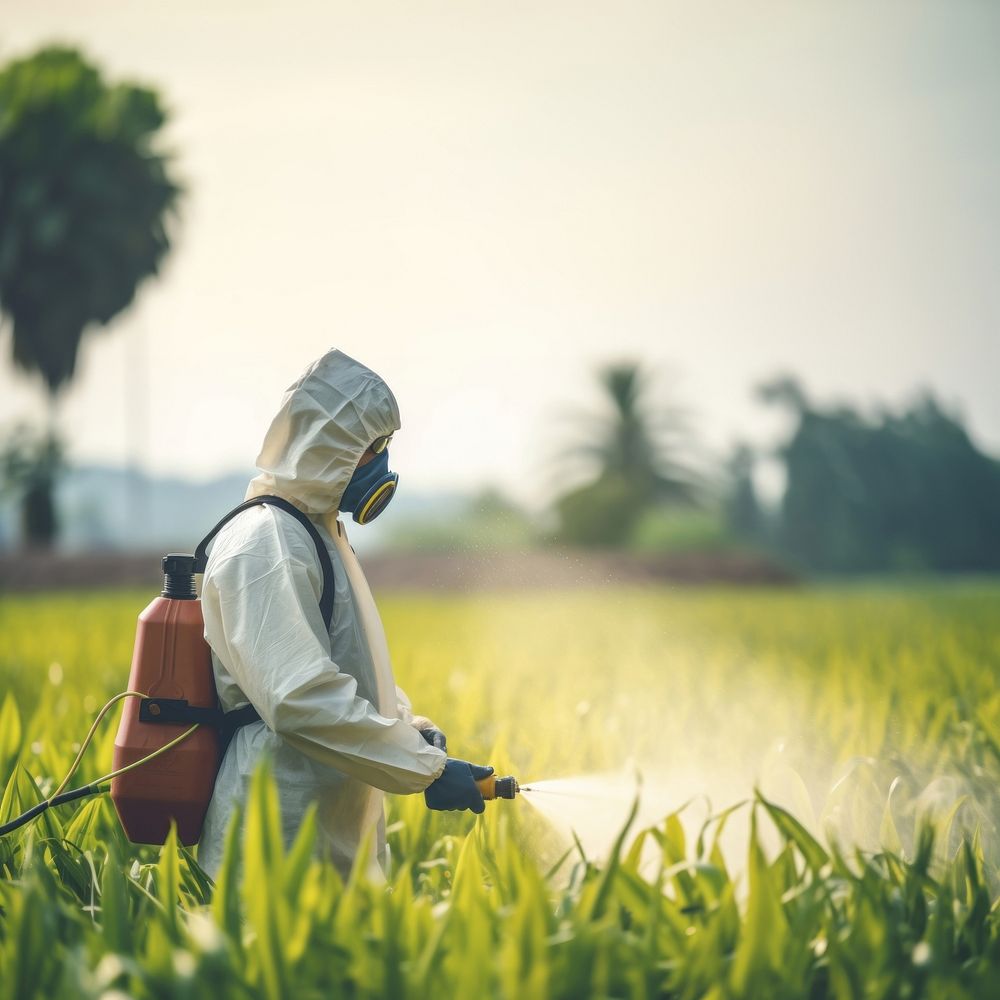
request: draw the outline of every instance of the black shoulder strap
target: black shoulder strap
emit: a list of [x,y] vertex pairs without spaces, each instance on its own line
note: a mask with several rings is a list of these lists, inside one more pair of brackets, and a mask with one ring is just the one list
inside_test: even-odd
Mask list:
[[274,506],[287,512],[298,520],[308,531],[315,545],[322,570],[323,584],[319,607],[328,632],[331,626],[334,600],[334,570],[330,556],[322,537],[309,517],[287,500],[278,496],[266,495],[252,498],[244,502],[227,513],[198,544],[195,553],[195,573],[204,573],[207,565],[207,548],[221,529],[235,516],[245,510],[258,505],[267,505]]
[[[303,525],[309,533],[316,547],[323,573],[323,584],[319,607],[328,632],[331,627],[335,589],[333,565],[324,541],[310,518],[284,498],[268,495],[247,500],[226,514],[199,543],[195,552],[195,573],[204,573],[207,566],[207,548],[225,524],[242,511],[258,505],[270,505],[286,511]],[[158,704],[156,714],[143,718],[143,713],[151,699],[144,699],[139,709],[142,721],[161,722],[172,721],[178,723],[202,722],[214,725],[220,729],[223,755],[236,729],[260,720],[260,716],[252,703],[227,713],[222,713],[218,709],[202,710],[184,704],[170,705]],[[198,712],[211,714],[211,718],[198,716]]]

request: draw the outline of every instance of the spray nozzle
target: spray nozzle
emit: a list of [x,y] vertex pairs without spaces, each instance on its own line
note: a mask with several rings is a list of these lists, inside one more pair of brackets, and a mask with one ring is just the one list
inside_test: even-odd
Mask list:
[[513,800],[520,791],[520,785],[514,776],[497,777],[496,775],[491,775],[476,782],[476,783],[484,799],[487,800],[499,798]]

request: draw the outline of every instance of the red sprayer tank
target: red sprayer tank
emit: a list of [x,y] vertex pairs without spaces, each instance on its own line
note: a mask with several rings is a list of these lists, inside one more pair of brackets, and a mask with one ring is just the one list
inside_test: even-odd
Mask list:
[[[204,638],[204,623],[194,584],[194,556],[170,554],[164,558],[165,589],[139,616],[128,688],[154,698],[185,700],[191,705],[215,711],[217,703],[210,649]],[[142,844],[163,844],[172,818],[176,820],[180,842],[188,847],[198,842],[220,762],[221,744],[218,728],[201,724],[193,734],[158,758],[112,780],[111,797],[129,841]],[[159,706],[133,698],[127,699],[114,746],[114,769],[126,766],[148,755],[190,728],[190,724],[143,722],[140,714],[159,714]]]

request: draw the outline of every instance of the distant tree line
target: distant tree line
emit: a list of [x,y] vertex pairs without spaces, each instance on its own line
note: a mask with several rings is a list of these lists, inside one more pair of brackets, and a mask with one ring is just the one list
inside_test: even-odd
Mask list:
[[746,444],[735,446],[721,476],[694,470],[710,463],[690,460],[697,452],[678,407],[654,390],[649,374],[635,361],[607,366],[598,373],[605,413],[577,424],[584,436],[567,455],[590,462],[590,476],[556,499],[557,539],[567,544],[605,547],[638,546],[637,528],[652,511],[713,510],[724,525],[730,545],[755,547],[807,572],[1000,571],[1000,463],[975,447],[958,415],[947,412],[929,392],[898,413],[885,408],[870,417],[849,406],[821,407],[811,402],[797,381],[783,376],[763,385],[758,393],[763,403],[784,407],[794,419],[790,438],[771,454],[784,465],[785,490],[776,510],[760,503],[753,476],[761,454]]
[[813,404],[795,380],[780,379],[763,386],[759,394],[767,402],[787,408],[796,420],[791,437],[777,452],[785,467],[786,485],[777,518],[768,531],[764,516],[753,514],[754,505],[746,474],[736,477],[729,506],[734,528],[768,543],[809,570],[825,572],[932,571],[1000,571],[1000,462],[978,450],[957,415],[947,412],[929,392],[899,413],[886,409],[868,418],[849,406],[822,408]]

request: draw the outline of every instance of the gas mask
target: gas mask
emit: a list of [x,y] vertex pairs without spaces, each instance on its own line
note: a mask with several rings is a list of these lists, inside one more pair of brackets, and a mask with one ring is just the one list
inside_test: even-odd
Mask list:
[[362,466],[357,467],[343,495],[339,509],[344,512],[352,512],[354,521],[362,525],[368,524],[384,511],[395,493],[399,479],[398,474],[388,471],[388,449],[384,446],[373,460]]

